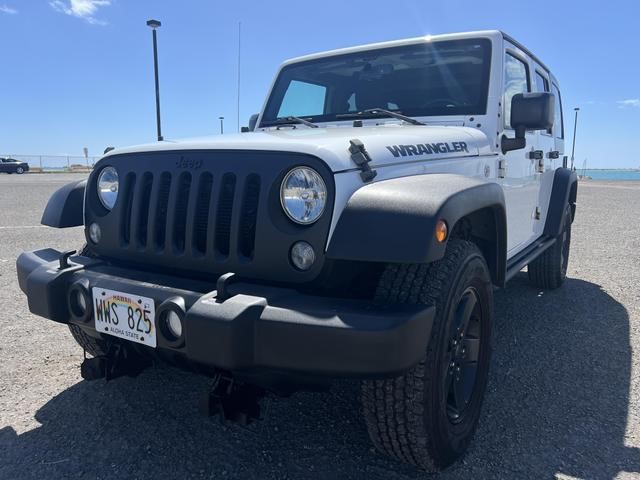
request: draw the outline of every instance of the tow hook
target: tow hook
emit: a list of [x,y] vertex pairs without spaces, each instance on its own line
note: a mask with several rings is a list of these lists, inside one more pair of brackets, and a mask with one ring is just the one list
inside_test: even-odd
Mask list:
[[232,377],[221,374],[217,374],[210,389],[205,395],[200,406],[200,411],[207,416],[211,416],[220,415],[222,422],[236,423],[242,426],[246,426],[259,419],[261,413],[260,400],[267,394],[263,389],[251,385],[238,383]]
[[128,349],[117,343],[112,343],[109,347],[106,355],[89,358],[85,357],[80,367],[82,379],[89,381],[96,380],[103,378],[107,381],[123,376],[135,377],[152,364],[151,360],[144,357],[132,350]]

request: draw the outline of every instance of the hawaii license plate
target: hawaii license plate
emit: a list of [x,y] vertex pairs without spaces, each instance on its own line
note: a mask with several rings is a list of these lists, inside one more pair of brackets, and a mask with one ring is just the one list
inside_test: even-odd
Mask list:
[[117,291],[94,287],[92,291],[94,306],[95,327],[96,331],[152,347],[156,347],[155,309],[153,299]]

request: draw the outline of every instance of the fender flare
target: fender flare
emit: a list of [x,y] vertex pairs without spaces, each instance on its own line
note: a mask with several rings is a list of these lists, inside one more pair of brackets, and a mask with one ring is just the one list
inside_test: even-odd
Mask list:
[[327,258],[356,261],[392,263],[428,263],[443,258],[447,242],[439,243],[435,238],[435,227],[438,220],[443,218],[452,233],[459,220],[465,217],[477,215],[477,230],[472,233],[481,240],[477,243],[485,255],[494,283],[503,286],[506,269],[506,210],[503,190],[500,185],[480,179],[451,174],[430,174],[384,180],[363,186],[354,193],[341,213],[329,242],[326,254]]
[[84,180],[76,182],[70,183],[57,190],[50,198],[42,215],[41,224],[52,227],[61,228],[80,226],[84,224],[83,210],[85,189],[87,184],[87,180]]
[[576,172],[568,168],[560,167],[555,170],[554,178],[544,230],[544,234],[551,237],[555,237],[562,233],[565,209],[568,204],[571,209],[571,222],[575,217],[578,181]]

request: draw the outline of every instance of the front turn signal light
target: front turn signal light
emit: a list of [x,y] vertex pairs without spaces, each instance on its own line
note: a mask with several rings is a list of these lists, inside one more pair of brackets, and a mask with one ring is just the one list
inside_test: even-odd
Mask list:
[[448,232],[448,228],[446,223],[445,221],[441,219],[437,221],[435,229],[435,236],[436,240],[440,243],[442,243],[446,240]]

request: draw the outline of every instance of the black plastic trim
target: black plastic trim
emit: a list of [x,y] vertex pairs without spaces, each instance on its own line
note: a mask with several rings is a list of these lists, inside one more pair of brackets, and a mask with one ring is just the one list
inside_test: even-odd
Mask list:
[[[86,225],[95,222],[101,227],[102,240],[91,249],[97,256],[129,265],[139,265],[141,270],[168,272],[190,277],[204,277],[214,279],[225,272],[233,272],[246,279],[296,283],[310,283],[321,273],[324,263],[324,252],[331,222],[335,192],[334,177],[326,163],[314,156],[290,152],[231,150],[177,150],[125,154],[108,156],[99,161],[94,172],[107,165],[114,166],[122,179],[135,174],[136,181],[131,202],[126,195],[119,196],[111,212],[102,212],[95,193],[95,172],[89,177],[85,209]],[[327,188],[327,204],[323,215],[311,225],[299,225],[292,223],[280,206],[280,186],[283,178],[291,169],[302,166],[310,167],[320,174]],[[315,264],[307,271],[301,272],[292,267],[289,261],[290,246],[297,241],[307,241],[318,254]],[[148,194],[142,187],[142,178],[152,178],[153,183]],[[199,184],[211,182],[204,195],[199,195]],[[257,191],[247,193],[249,186]]]
[[87,180],[84,180],[76,182],[70,183],[57,190],[50,198],[42,215],[41,224],[52,227],[59,228],[75,227],[83,225],[83,206],[85,189],[87,184]]
[[498,184],[464,176],[449,174],[431,174],[425,175],[397,178],[381,181],[361,187],[351,196],[336,225],[327,250],[326,258],[345,260],[393,263],[425,263],[440,259],[444,256],[446,242],[438,243],[434,236],[436,222],[440,219],[446,220],[451,232],[462,217],[486,208],[493,210],[496,231],[493,240],[493,261],[487,259],[494,283],[502,285],[506,263],[506,214],[503,190]]
[[544,235],[555,237],[561,233],[563,228],[564,216],[565,209],[568,204],[571,207],[572,215],[571,219],[574,220],[576,206],[578,181],[576,172],[566,168],[561,167],[556,169],[554,177],[547,215],[545,222]]
[[214,284],[190,281],[174,276],[160,276],[98,263],[86,257],[76,256],[70,258],[72,266],[64,270],[56,270],[58,252],[50,250],[23,253],[17,260],[19,283],[27,295],[31,312],[62,323],[76,323],[96,338],[108,338],[93,329],[92,324],[70,314],[66,303],[59,300],[67,295],[70,287],[80,282],[89,293],[94,286],[153,298],[157,306],[157,320],[161,321],[162,312],[170,309],[184,310],[183,341],[169,341],[159,334],[156,349],[135,344],[130,345],[149,355],[211,368],[246,373],[268,370],[334,377],[374,378],[395,375],[411,367],[423,358],[430,338],[435,306],[408,305],[374,306],[370,301],[308,295],[292,289],[238,282],[227,286],[229,298],[223,300],[217,297]]

